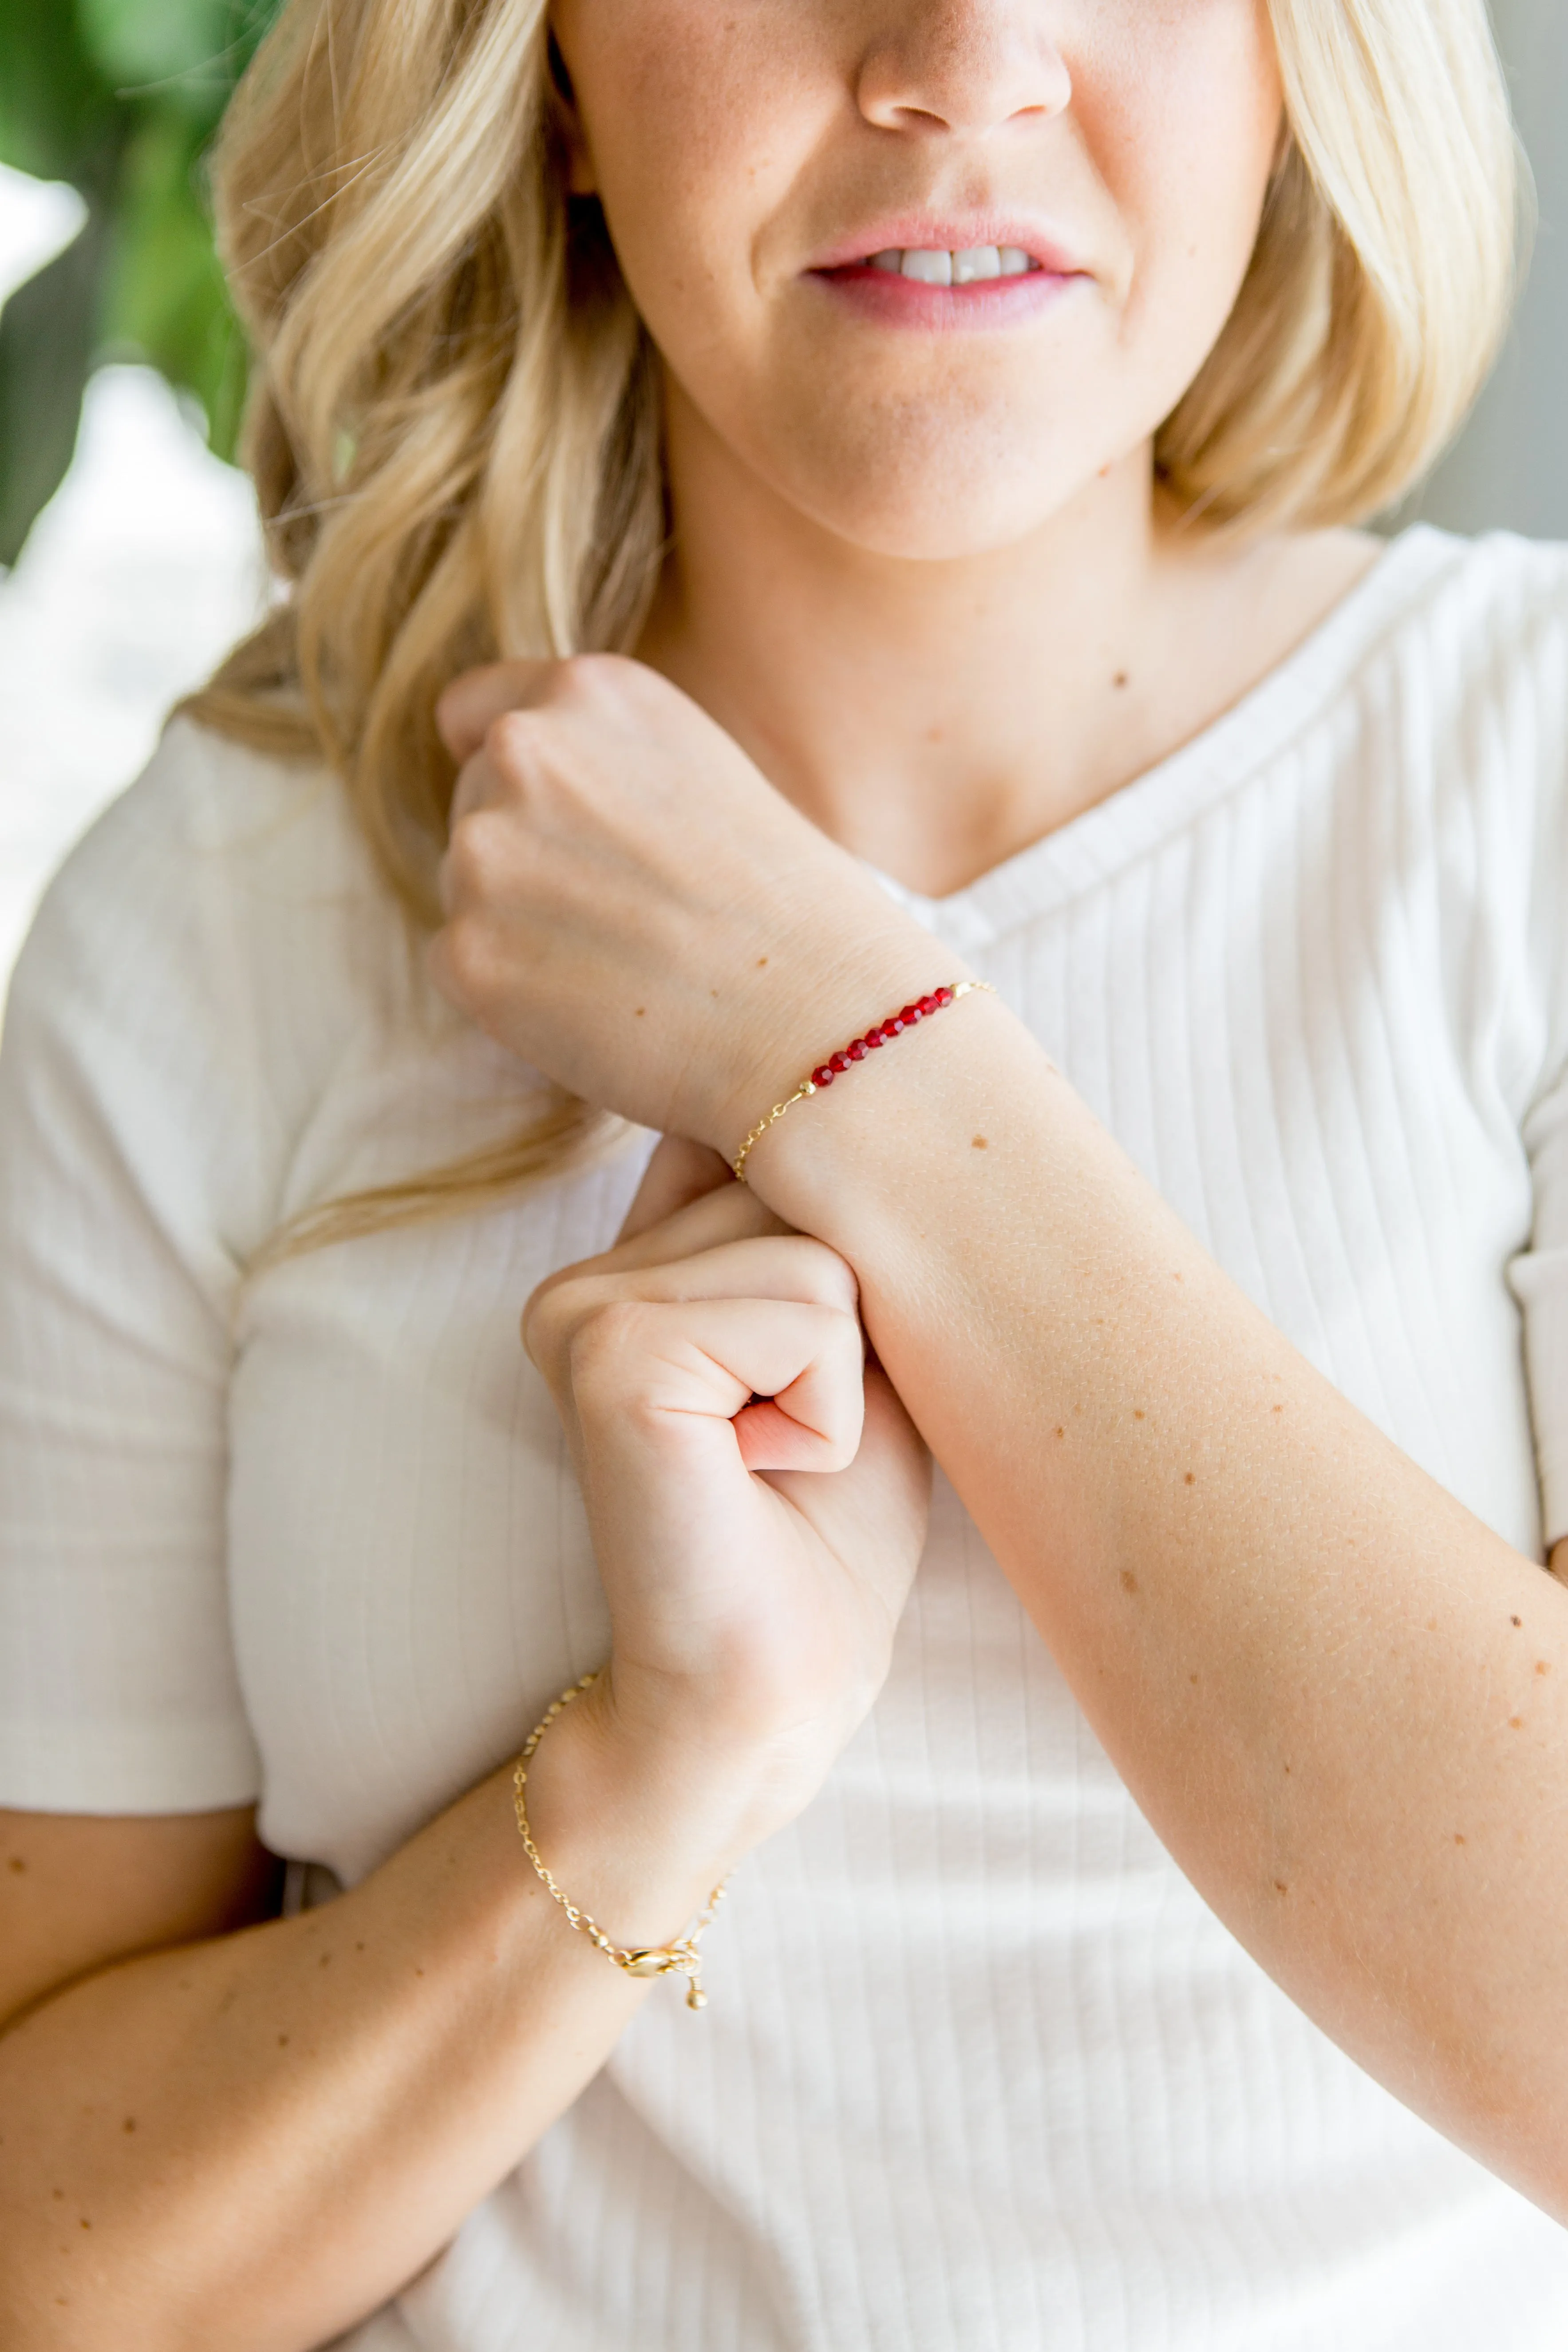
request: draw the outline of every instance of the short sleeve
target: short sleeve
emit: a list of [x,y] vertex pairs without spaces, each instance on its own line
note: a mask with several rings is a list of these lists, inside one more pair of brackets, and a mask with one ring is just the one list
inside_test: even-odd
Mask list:
[[1529,683],[1529,725],[1519,737],[1534,753],[1529,795],[1527,909],[1521,941],[1529,971],[1535,1070],[1521,1128],[1531,1174],[1532,1223],[1529,1247],[1510,1265],[1510,1285],[1523,1312],[1526,1362],[1542,1497],[1543,1543],[1547,1551],[1568,1535],[1568,551],[1532,550],[1536,563],[1547,566],[1548,592],[1521,618],[1520,634]]
[[1525,1314],[1526,1352],[1542,1503],[1544,1545],[1548,1552],[1568,1535],[1568,1075],[1567,1071],[1532,1114],[1527,1130],[1533,1175],[1534,1224],[1531,1250],[1513,1265],[1513,1285]]
[[84,839],[47,895],[13,980],[0,1052],[0,1804],[36,1811],[184,1812],[245,1803],[258,1793],[258,1765],[236,1672],[226,1586],[226,1422],[233,1312],[247,1244],[267,1229],[279,1156],[276,1114],[255,1077],[251,978],[223,834],[246,802],[239,789],[218,824],[207,740],[185,727],[172,731],[148,772]]

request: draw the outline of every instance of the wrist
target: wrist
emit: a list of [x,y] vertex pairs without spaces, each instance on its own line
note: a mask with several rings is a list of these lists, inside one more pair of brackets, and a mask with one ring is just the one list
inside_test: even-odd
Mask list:
[[963,974],[962,962],[900,911],[873,884],[868,898],[838,910],[827,936],[820,904],[772,948],[751,976],[710,1092],[702,1137],[731,1161],[744,1137],[771,1107],[794,1091],[806,1075],[856,1034],[896,1007]]
[[[900,1250],[899,1234],[906,1222],[926,1255],[938,1238],[931,1223],[934,1207],[946,1204],[942,1231],[968,1211],[983,1215],[991,1183],[1037,1121],[1057,1073],[1033,1040],[991,990],[977,988],[859,1059],[766,1129],[747,1157],[746,1181],[777,1216],[833,1246],[859,1273],[867,1248]],[[961,981],[961,966],[950,957],[938,978],[943,986]]]
[[769,1744],[714,1732],[689,1709],[648,1706],[634,1685],[628,1706],[608,1670],[551,1723],[529,1763],[526,1791],[529,1826],[542,1860],[571,1899],[626,1946],[663,1944],[678,1934],[744,1854],[796,1812],[820,1782],[825,1764],[811,1777],[796,1769],[787,1790],[781,1786],[780,1756]]

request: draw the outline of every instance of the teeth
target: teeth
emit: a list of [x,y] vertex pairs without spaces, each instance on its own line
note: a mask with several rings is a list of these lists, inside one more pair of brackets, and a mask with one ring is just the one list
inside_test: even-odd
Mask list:
[[988,246],[953,253],[952,258],[952,283],[961,284],[997,278],[1001,273],[1000,257],[996,247]]
[[887,248],[867,257],[868,267],[933,286],[960,285],[997,278],[1026,274],[1035,266],[1026,251],[1018,247],[985,246],[952,252],[921,248]]

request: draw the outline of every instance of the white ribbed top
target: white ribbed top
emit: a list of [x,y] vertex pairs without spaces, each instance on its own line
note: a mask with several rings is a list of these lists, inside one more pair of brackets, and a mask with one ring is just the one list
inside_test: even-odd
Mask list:
[[[609,1243],[647,1149],[500,1213],[377,1237],[282,1265],[240,1294],[238,1267],[280,1216],[339,1191],[430,1164],[513,1123],[529,1075],[427,999],[335,789],[179,727],[55,884],[16,977],[0,1068],[0,1803],[65,1810],[195,1810],[260,1797],[268,1840],[353,1881],[514,1748],[552,1694],[602,1657],[606,1624],[552,1404],[517,1345],[518,1307],[542,1273]],[[882,1701],[806,1816],[744,1864],[708,1942],[710,2004],[700,2021],[662,1988],[577,2106],[409,2293],[348,2339],[363,2352],[1560,2352],[1568,2336],[1568,2236],[1402,2109],[1295,2011],[1200,1902],[1144,1824],[952,1492],[939,1479],[932,1534]],[[1479,1515],[1531,1554],[1568,1525],[1568,551],[1408,533],[1305,646],[1216,726],[1157,770],[946,901],[904,900],[1002,992],[1208,1248],[1313,1362]]]

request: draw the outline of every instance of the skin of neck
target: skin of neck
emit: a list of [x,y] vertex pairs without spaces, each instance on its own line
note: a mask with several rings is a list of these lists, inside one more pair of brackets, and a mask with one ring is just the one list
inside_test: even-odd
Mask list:
[[671,378],[665,405],[672,545],[637,655],[700,702],[791,802],[836,840],[920,892],[942,897],[1118,790],[1210,723],[1289,649],[1367,566],[1375,546],[1356,533],[1269,534],[1235,541],[1194,527],[1164,509],[1147,441],[1097,472],[1016,541],[957,557],[916,559],[860,547],[782,494],[728,446]]

